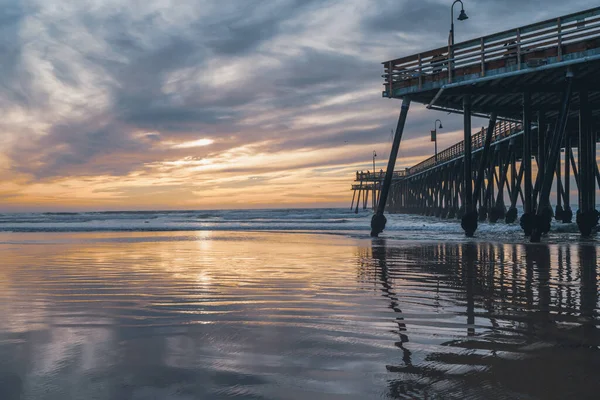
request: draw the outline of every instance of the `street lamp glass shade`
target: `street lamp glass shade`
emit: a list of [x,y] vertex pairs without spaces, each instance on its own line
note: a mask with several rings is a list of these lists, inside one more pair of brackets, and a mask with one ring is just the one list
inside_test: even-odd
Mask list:
[[468,19],[468,17],[465,12],[464,9],[461,9],[461,11],[457,19],[460,21],[464,21],[464,20]]
[[440,122],[438,130],[439,129],[443,129],[443,127],[441,123]]

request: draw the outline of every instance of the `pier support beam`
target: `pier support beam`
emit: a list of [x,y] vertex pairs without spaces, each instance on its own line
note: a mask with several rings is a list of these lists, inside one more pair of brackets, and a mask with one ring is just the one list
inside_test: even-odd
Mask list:
[[527,92],[523,94],[523,151],[522,162],[524,169],[524,180],[523,184],[524,188],[524,213],[521,218],[520,224],[526,236],[530,236],[533,225],[533,209],[532,186],[531,152],[531,123],[532,119],[531,100],[531,93]]
[[[553,215],[550,199],[542,201],[541,193],[541,185],[547,169],[549,169],[548,173],[554,176],[553,168],[548,166],[546,160],[548,155],[548,151],[546,142],[547,126],[545,112],[540,111],[538,115],[538,152],[537,156],[538,164],[538,171],[536,179],[536,183],[534,199],[535,208],[541,212],[538,214],[543,221],[541,221],[543,233],[547,233],[550,229]],[[558,160],[560,158],[560,144],[559,146]]]
[[[560,155],[560,148],[564,138],[567,124],[570,104],[572,91],[572,83],[573,77],[572,73],[567,73],[567,87],[564,93],[558,121],[550,143],[550,149],[547,161],[549,165],[556,165]],[[540,206],[538,208],[535,216],[532,220],[531,242],[539,242],[542,234],[547,233],[550,229],[549,223],[545,219],[543,209],[550,204],[550,195],[554,174],[553,168],[548,168],[543,177],[539,201]]]
[[545,112],[541,111],[538,114],[538,174],[542,175],[546,168],[547,149],[546,140],[547,128],[546,117]]
[[[564,189],[563,187],[561,175],[561,159],[559,154],[555,168],[557,184],[556,185],[556,191],[557,195],[556,198],[555,219],[558,221],[562,221],[564,212],[562,205],[562,201]],[[566,148],[565,153],[566,155]]]
[[498,185],[498,193],[495,202],[494,208],[490,212],[489,221],[494,223],[501,219],[505,218],[507,210],[504,202],[504,198],[505,186],[507,179],[507,175],[510,163],[510,157],[507,150],[505,151],[500,151],[498,155],[499,176]]
[[472,104],[470,95],[465,95],[463,99],[464,131],[464,185],[465,213],[462,217],[461,222],[461,226],[467,236],[472,237],[478,226],[477,217],[477,213],[474,209],[474,201],[472,187],[472,164],[471,121],[471,110]]
[[379,203],[376,212],[371,221],[371,237],[377,237],[384,230],[387,221],[384,215],[385,206],[392,181],[396,160],[405,124],[411,101],[409,97],[404,97],[392,147],[384,180]]
[[515,141],[513,137],[509,142],[509,152],[511,173],[510,174],[510,208],[505,216],[505,222],[508,224],[514,223],[517,219],[518,215],[516,204],[518,197],[517,177],[518,177],[516,165],[516,155],[514,150],[515,146]]
[[[538,173],[535,180],[535,184],[533,194],[533,206],[535,210],[539,205],[539,194],[541,187],[541,182],[543,178],[546,167],[547,148],[546,143],[547,126],[546,121],[546,116],[544,111],[539,111],[538,114],[537,147],[537,157],[536,155]],[[546,211],[548,215],[552,215],[552,210]]]
[[591,123],[592,119],[588,91],[584,90],[579,92],[580,105],[579,144],[578,158],[579,162],[579,208],[576,218],[577,224],[581,233],[585,237],[590,236],[598,221],[598,215],[595,209],[595,168],[596,164],[595,155],[595,145],[596,145]]
[[570,206],[570,193],[571,171],[571,162],[572,156],[571,139],[567,134],[565,137],[565,157],[564,190],[563,195],[564,209],[562,217],[562,223],[572,223],[573,212]]
[[[481,192],[482,187],[484,180],[484,176],[486,169],[489,169],[488,178],[488,189],[485,197],[488,198],[491,193],[489,189],[493,187],[493,176],[491,172],[492,170],[487,166],[493,167],[493,160],[490,160],[490,150],[491,142],[496,123],[497,117],[497,113],[492,113],[489,122],[486,134],[483,151],[480,161],[473,194],[473,203],[476,204]],[[481,208],[486,208],[488,212],[491,209],[485,200],[480,206],[480,220],[485,220],[485,218],[482,219],[484,210],[481,210]]]

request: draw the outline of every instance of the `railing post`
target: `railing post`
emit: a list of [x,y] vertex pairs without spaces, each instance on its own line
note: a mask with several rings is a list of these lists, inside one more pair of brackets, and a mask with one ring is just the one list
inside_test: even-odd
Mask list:
[[558,32],[558,51],[557,58],[559,62],[562,60],[562,32],[561,17],[557,18]]
[[520,28],[517,28],[517,58],[518,70],[522,69],[521,68],[521,41]]
[[481,71],[480,76],[483,77],[485,76],[485,48],[484,39],[482,36],[480,45],[481,55]]
[[[491,114],[488,127],[485,134],[485,140],[476,178],[474,190],[472,195],[473,199],[472,201],[475,205],[480,194],[484,179],[485,170],[488,165],[493,165],[493,160],[490,160],[490,152],[492,137],[495,127],[497,118],[497,114],[495,112]],[[482,140],[483,138],[484,128],[482,128],[481,135]],[[494,178],[488,178],[488,181],[490,181]],[[493,185],[493,182],[490,184]]]
[[420,90],[422,87],[422,74],[423,76],[422,69],[422,58],[420,52],[418,55],[418,62],[419,70],[418,68],[419,73],[418,80],[418,86]]
[[388,98],[393,98],[393,64],[391,60],[389,63],[388,69],[388,73],[389,89]]
[[452,83],[452,71],[453,67],[452,66],[453,62],[451,61],[453,58],[453,47],[449,42],[448,47],[448,58],[447,62],[448,76],[448,82],[451,83]]

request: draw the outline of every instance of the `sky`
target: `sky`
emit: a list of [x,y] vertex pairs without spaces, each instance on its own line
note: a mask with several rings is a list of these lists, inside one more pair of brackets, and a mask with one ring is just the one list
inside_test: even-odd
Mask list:
[[[401,101],[382,98],[382,62],[447,44],[451,1],[415,0],[0,0],[0,212],[25,211],[196,209],[345,206],[351,199],[350,186],[356,170],[372,170],[372,153],[377,151],[376,169],[385,169]],[[469,20],[455,23],[456,42],[597,6],[597,1],[463,0]],[[408,117],[396,169],[414,165],[434,153],[428,134],[438,117],[445,127],[437,133],[439,151],[461,140],[461,117],[429,110],[414,103]],[[486,124],[484,120],[474,120],[475,130]]]

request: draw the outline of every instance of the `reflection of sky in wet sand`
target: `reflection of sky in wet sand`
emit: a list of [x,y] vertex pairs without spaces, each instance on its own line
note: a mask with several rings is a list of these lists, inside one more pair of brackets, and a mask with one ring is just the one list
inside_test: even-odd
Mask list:
[[363,398],[439,396],[444,399],[505,394],[507,399],[519,395],[542,398],[557,394],[582,397],[598,389],[593,373],[600,366],[597,305],[597,250],[591,245],[516,245],[409,243],[349,239],[336,236],[264,233],[176,233],[2,234],[0,252],[4,265],[0,272],[0,398],[12,399],[20,391],[25,399],[125,399],[136,398],[187,399],[207,397],[252,396],[259,398]]

